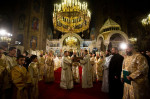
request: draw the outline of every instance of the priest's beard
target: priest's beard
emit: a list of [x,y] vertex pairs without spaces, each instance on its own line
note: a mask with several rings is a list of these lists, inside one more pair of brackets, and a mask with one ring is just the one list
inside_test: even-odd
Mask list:
[[132,56],[133,52],[132,54],[132,51],[126,51],[126,53],[128,56]]

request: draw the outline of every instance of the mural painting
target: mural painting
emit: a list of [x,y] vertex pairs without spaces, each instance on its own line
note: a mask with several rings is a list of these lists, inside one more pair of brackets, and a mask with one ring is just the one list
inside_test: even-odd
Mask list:
[[30,43],[30,47],[33,51],[34,50],[37,48],[37,37],[33,36],[32,35]]
[[25,25],[25,15],[23,14],[19,16],[18,27],[19,30],[23,30]]
[[32,19],[32,29],[35,30],[39,30],[39,19],[35,17]]

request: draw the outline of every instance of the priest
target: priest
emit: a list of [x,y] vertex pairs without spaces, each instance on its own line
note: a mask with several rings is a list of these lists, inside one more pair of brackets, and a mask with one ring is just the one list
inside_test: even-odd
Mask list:
[[148,64],[146,58],[139,53],[135,52],[133,46],[134,45],[129,44],[127,49],[126,51],[127,55],[124,60],[122,70],[123,71],[125,71],[124,70],[129,72],[129,75],[126,76],[126,78],[125,77],[125,74],[122,72],[121,76],[122,80],[122,82],[125,81],[127,81],[123,79],[126,79],[127,78],[131,83],[129,83],[125,82],[124,84],[124,90],[123,99],[150,99],[149,94],[148,77],[148,68],[149,70]]
[[38,99],[39,94],[38,87],[39,75],[38,64],[38,60],[36,55],[33,55],[29,58],[31,59],[31,63],[29,65],[28,70],[31,77],[31,83],[32,87],[30,89],[29,97],[32,99]]
[[96,66],[95,59],[96,61],[95,56],[95,54],[90,53],[91,57],[90,55],[90,60],[93,70],[92,69],[93,74],[93,78],[92,76],[93,79],[93,82],[96,82]]
[[109,64],[111,59],[113,55],[112,56],[110,50],[107,50],[106,52],[106,56],[105,61],[103,67],[104,67],[103,76],[102,89],[101,88],[102,92],[108,93],[109,91],[109,83],[108,79],[109,71]]
[[122,99],[123,87],[122,83],[121,82],[121,77],[122,65],[124,57],[119,54],[119,51],[117,47],[113,47],[111,51],[112,55],[113,55],[110,61],[109,66],[109,77],[108,75],[109,79],[109,93],[110,99]]
[[45,63],[45,56],[44,58],[43,54],[42,52],[39,58],[38,57],[39,65],[39,80],[43,80],[44,73]]
[[30,98],[28,96],[28,90],[30,86],[31,82],[31,78],[25,67],[23,65],[25,62],[25,57],[21,55],[19,57],[18,55],[17,61],[18,65],[14,66],[14,67],[11,71],[11,75],[13,86],[14,84],[13,89],[13,99],[26,99]]
[[54,64],[53,53],[54,52],[50,51],[48,56],[46,58],[46,63],[45,61],[46,65],[45,76],[45,82],[47,83],[54,82],[55,79],[54,74]]
[[102,81],[103,74],[103,70],[104,58],[104,53],[102,52],[100,52],[100,56],[98,60],[96,62],[97,75],[97,79],[98,81]]
[[73,87],[73,77],[71,69],[72,64],[72,60],[69,58],[68,57],[68,52],[66,51],[65,50],[64,55],[62,59],[62,65],[61,78],[60,87],[63,89],[72,89]]
[[[79,67],[77,66],[79,66],[79,62],[73,61],[72,65],[73,79],[75,83],[80,83],[79,71]],[[75,52],[74,51],[72,58],[73,59],[77,57],[77,53]]]
[[9,98],[8,99],[12,97],[12,85],[11,81],[12,83],[11,76],[11,71],[13,67],[17,65],[16,58],[16,51],[17,51],[15,47],[11,47],[9,48],[9,52],[8,55],[5,57],[6,63],[7,76],[8,75],[5,79],[6,80],[4,88],[5,90],[5,96],[4,94],[5,98]]
[[4,91],[5,81],[4,80],[7,76],[6,67],[6,63],[4,58],[3,57],[3,50],[0,46],[0,99],[1,99],[3,94],[5,93],[3,93]]
[[92,72],[93,74],[92,69],[93,69],[90,62],[90,55],[89,55],[87,50],[84,50],[84,56],[83,60],[80,60],[81,66],[82,64],[82,88],[92,88],[93,86],[93,80],[92,77],[93,79],[92,75],[93,76]]

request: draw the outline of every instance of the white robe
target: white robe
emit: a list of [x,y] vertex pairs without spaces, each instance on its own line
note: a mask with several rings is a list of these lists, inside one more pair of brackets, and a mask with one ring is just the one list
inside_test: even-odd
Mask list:
[[108,79],[109,71],[109,64],[111,59],[113,55],[109,55],[111,56],[106,57],[105,62],[103,66],[104,66],[103,78],[102,87],[102,92],[104,92],[108,93],[109,91],[109,83]]
[[63,57],[62,60],[62,65],[61,78],[60,87],[64,89],[72,89],[73,87],[73,77],[71,69],[71,64],[72,66],[71,62],[72,63],[71,59],[70,59],[67,57]]
[[93,87],[93,82],[92,78],[93,74],[92,75],[93,71],[92,73],[92,67],[90,61],[90,57],[91,56],[87,55],[82,59],[84,60],[80,60],[80,62],[82,66],[82,88],[89,88]]

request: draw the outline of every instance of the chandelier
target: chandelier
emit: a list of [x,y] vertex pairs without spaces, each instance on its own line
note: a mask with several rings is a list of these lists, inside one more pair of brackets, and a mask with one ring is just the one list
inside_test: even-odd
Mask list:
[[150,13],[147,17],[147,18],[142,19],[142,24],[145,26],[150,24]]
[[54,4],[53,21],[54,28],[59,31],[66,33],[79,33],[84,31],[88,29],[89,27],[90,22],[91,18],[91,14],[89,10],[87,9],[87,5],[88,6],[86,2],[80,3],[79,0],[62,0],[62,3],[60,4]]
[[12,34],[6,32],[6,30],[0,30],[0,42],[7,42],[9,44],[11,41]]
[[70,36],[65,39],[66,45],[72,46],[76,46],[78,42],[77,38],[72,36]]
[[135,43],[137,42],[137,38],[132,37],[132,38],[129,39],[130,42],[134,44]]

